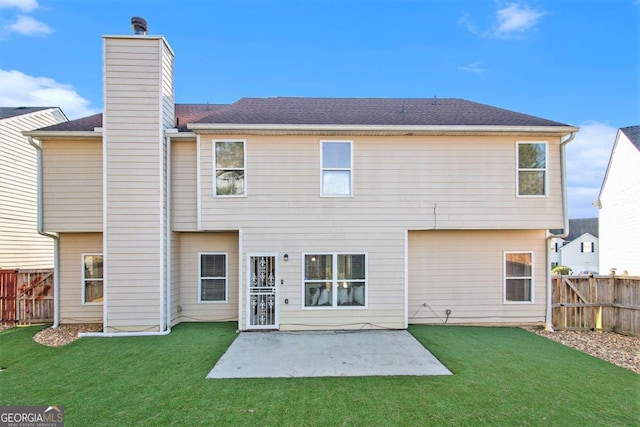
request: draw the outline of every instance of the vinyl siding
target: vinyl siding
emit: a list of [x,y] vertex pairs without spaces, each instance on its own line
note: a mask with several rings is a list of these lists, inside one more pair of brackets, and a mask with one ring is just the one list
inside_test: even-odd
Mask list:
[[[464,323],[510,323],[514,324],[544,322],[546,289],[545,230],[528,230],[456,231],[433,230],[433,231],[409,231],[409,302],[408,309],[409,323],[415,324]],[[504,303],[503,264],[504,251],[534,252],[534,276],[533,303]],[[447,320],[446,309],[451,309],[451,314]]]
[[[238,319],[238,233],[180,233],[180,294],[181,320],[186,322],[201,321],[232,321]],[[228,291],[227,302],[205,303],[198,303],[199,257],[200,252],[227,252],[227,275]]]
[[[535,229],[538,257],[538,267],[544,269],[544,241],[541,229],[560,227],[562,222],[558,139],[548,139],[548,197],[524,198],[516,196],[516,142],[529,139],[522,137],[363,137],[250,136],[240,137],[200,135],[201,164],[200,185],[202,228],[208,230],[243,229],[243,270],[246,276],[247,257],[252,253],[277,253],[282,283],[278,288],[279,324],[281,330],[338,328],[343,329],[370,327],[404,328],[404,229],[500,230]],[[367,309],[344,309],[310,310],[302,307],[302,253],[321,252],[359,252],[367,254],[369,267]],[[247,196],[234,198],[213,197],[212,147],[214,139],[246,139],[247,171]],[[353,141],[353,197],[338,198],[320,197],[320,140]],[[490,307],[491,312],[505,317],[521,308],[502,306],[502,279],[498,278],[499,295],[497,308]],[[537,321],[545,300],[536,300],[534,308],[524,308],[526,321]],[[175,207],[192,221],[179,223],[185,228],[192,224],[193,216],[186,206]],[[502,275],[502,251],[494,274]],[[242,298],[245,306],[247,280],[244,276]],[[194,184],[184,177],[185,187],[193,191]],[[248,328],[245,311],[240,328]],[[481,311],[471,311],[470,316],[480,317]],[[284,253],[289,254],[289,262],[283,262]]]
[[194,139],[193,141],[172,141],[171,150],[171,158],[172,192],[171,196],[172,202],[172,226],[174,231],[192,231],[197,229],[197,174],[196,143]]
[[53,244],[52,239],[37,234],[37,155],[35,150],[21,132],[48,126],[66,121],[64,116],[56,107],[0,120],[0,192],[0,268],[36,269],[53,267]]
[[[165,205],[166,201],[164,187],[165,170],[163,124],[166,113],[162,109],[164,95],[162,65],[166,51],[164,39],[153,37],[105,37],[104,53],[105,85],[105,109],[104,122],[106,163],[105,190],[105,213],[104,217],[107,291],[108,332],[131,331],[158,331],[164,329],[166,278],[164,273],[166,256]],[[132,156],[131,151],[142,151],[144,155]],[[130,75],[131,71],[141,74]]]
[[[248,257],[254,254],[275,253],[279,260],[279,276],[277,280],[280,324],[280,330],[296,330],[384,328],[400,329],[404,327],[403,270],[404,233],[400,231],[350,229],[336,225],[325,228],[309,224],[302,226],[296,224],[284,225],[265,224],[265,226],[243,230],[243,320],[242,329],[248,329],[246,306],[248,279],[247,267]],[[362,253],[367,255],[368,268],[366,298],[367,308],[305,308],[303,297],[304,285],[303,274],[304,266],[302,254],[323,253]],[[290,257],[286,263],[283,258],[285,253]],[[286,298],[290,303],[284,304]]]
[[75,323],[103,323],[103,304],[83,304],[82,294],[83,280],[83,254],[94,253],[102,253],[102,233],[61,233],[60,238],[59,254],[60,268],[60,324]]
[[601,274],[609,274],[611,268],[616,268],[616,274],[627,274],[640,277],[640,223],[638,219],[640,215],[640,151],[634,147],[625,135],[619,132],[618,141],[615,146],[600,197],[602,207],[599,212],[599,261]]
[[48,139],[43,141],[43,189],[44,227],[46,231],[55,232],[101,232],[103,223],[103,165],[102,142],[98,139],[76,140],[70,141]]
[[[260,227],[266,220],[271,224],[317,224],[325,228],[335,223],[377,229],[382,226],[415,229],[429,229],[435,227],[443,229],[536,229],[559,228],[562,224],[559,153],[559,140],[549,140],[548,197],[516,197],[516,141],[528,140],[522,137],[378,137],[325,138],[301,136],[247,136],[247,198],[213,197],[212,141],[217,137],[202,135],[201,140],[201,175],[202,225],[204,229]],[[320,139],[353,140],[353,197],[339,198],[320,197]]]

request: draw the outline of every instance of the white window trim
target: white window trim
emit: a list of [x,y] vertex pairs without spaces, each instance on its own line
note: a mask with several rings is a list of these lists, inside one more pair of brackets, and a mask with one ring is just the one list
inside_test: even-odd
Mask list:
[[[368,266],[369,258],[368,252],[361,251],[345,252],[315,252],[306,252],[302,253],[302,268],[301,281],[302,285],[301,294],[301,304],[302,310],[360,310],[367,309],[369,300],[368,296],[369,286],[369,270]],[[347,281],[338,279],[338,255],[365,255],[365,280],[352,280],[355,282],[364,282],[365,290],[364,298],[366,303],[362,306],[338,306],[338,291],[337,293],[338,282]],[[305,297],[305,284],[307,281],[305,277],[306,267],[305,261],[307,255],[332,255],[332,267],[333,277],[329,280],[316,280],[319,282],[331,282],[332,286],[332,305],[319,307],[306,306]]]
[[[515,157],[516,174],[515,178],[516,182],[516,198],[545,198],[549,197],[548,177],[549,173],[549,146],[548,141],[516,141],[516,150]],[[545,168],[539,168],[535,169],[529,168],[519,168],[519,146],[525,144],[544,144],[545,148]],[[540,195],[521,195],[519,192],[519,177],[521,171],[525,172],[527,171],[544,172],[544,194]]]
[[[102,281],[103,285],[103,301],[104,299],[104,289],[105,291],[104,282],[104,257],[103,253],[82,253],[81,256],[82,283],[81,302],[82,305],[103,305],[103,302],[86,302],[86,280],[95,281]],[[103,256],[103,279],[87,279],[85,276],[85,259],[84,261],[85,256]]]
[[[327,198],[353,198],[353,192],[354,180],[353,161],[354,156],[353,149],[353,140],[320,140],[320,197]],[[324,168],[323,149],[323,143],[348,143],[350,146],[350,164],[349,168]],[[324,195],[324,171],[350,171],[350,182],[349,195]]]
[[[504,251],[503,254],[503,266],[502,264],[503,272],[502,271],[503,278],[503,304],[511,305],[512,304],[528,304],[530,305],[535,303],[535,252],[523,250],[524,251]],[[531,276],[522,277],[518,277],[514,276],[508,279],[531,278],[531,283],[530,289],[531,301],[508,301],[506,298],[506,286],[507,282],[506,267],[506,259],[508,254],[531,254]]]
[[[229,297],[229,273],[228,266],[229,258],[227,252],[198,252],[198,268],[197,299],[198,304],[224,304],[228,303]],[[202,277],[201,274],[202,270],[201,267],[202,255],[223,255],[225,258],[225,270],[226,276],[222,277]],[[202,279],[224,279],[225,283],[225,299],[217,301],[202,300],[202,290],[201,285],[202,283]]]
[[[248,181],[247,160],[247,139],[214,139],[212,142],[212,161],[213,159],[212,168],[212,179],[213,183],[212,192],[214,198],[247,198]],[[225,168],[225,170],[244,170],[244,183],[243,194],[239,195],[217,195],[217,180],[216,143],[218,142],[242,142],[243,146],[243,168]]]

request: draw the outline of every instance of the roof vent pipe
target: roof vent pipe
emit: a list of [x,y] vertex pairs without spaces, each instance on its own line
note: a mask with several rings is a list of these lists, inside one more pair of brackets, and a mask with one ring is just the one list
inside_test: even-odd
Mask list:
[[135,35],[147,35],[148,28],[147,23],[147,22],[144,18],[138,17],[132,17],[131,21],[131,25],[132,29],[133,30]]

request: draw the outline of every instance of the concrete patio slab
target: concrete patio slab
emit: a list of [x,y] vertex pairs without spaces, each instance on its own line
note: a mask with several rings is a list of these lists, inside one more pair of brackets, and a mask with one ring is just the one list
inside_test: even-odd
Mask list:
[[442,364],[407,331],[315,331],[311,332],[242,332],[219,360],[206,378],[257,378],[304,377],[371,376],[395,376],[399,375],[416,376],[451,375],[450,371]]

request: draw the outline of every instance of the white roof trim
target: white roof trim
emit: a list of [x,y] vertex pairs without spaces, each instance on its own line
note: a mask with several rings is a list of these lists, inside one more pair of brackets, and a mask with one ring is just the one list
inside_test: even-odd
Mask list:
[[432,134],[455,133],[472,133],[476,134],[489,133],[507,133],[566,134],[578,131],[578,128],[571,126],[487,126],[481,125],[477,126],[463,125],[352,125],[320,124],[231,124],[191,123],[186,126],[190,129],[196,131],[227,131],[231,132],[254,131],[277,132],[287,131],[294,132],[333,132],[373,132],[401,134]]

